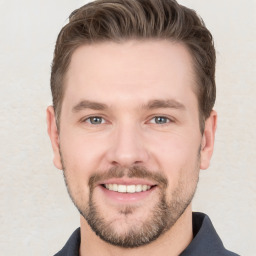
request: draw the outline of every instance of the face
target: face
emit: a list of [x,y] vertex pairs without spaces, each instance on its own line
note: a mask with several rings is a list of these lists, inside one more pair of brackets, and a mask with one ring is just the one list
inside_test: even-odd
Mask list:
[[81,214],[99,237],[112,244],[124,247],[136,247],[150,242],[166,232],[173,226],[190,204],[198,182],[199,168],[207,168],[212,151],[214,129],[214,122],[206,121],[206,129],[204,134],[200,134],[198,104],[195,89],[195,80],[191,56],[183,45],[166,41],[128,41],[120,44],[112,42],[81,46],[74,52],[65,81],[65,92],[60,120],[60,131],[58,132],[55,124],[53,110],[48,108],[48,128],[55,154],[54,161],[56,167],[63,170],[66,183],[71,198]]

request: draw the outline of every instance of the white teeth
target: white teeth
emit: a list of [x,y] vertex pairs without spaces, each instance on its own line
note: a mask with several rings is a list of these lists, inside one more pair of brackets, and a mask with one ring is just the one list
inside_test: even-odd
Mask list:
[[141,192],[142,190],[142,185],[136,185],[136,192]]
[[113,184],[113,191],[118,191],[118,185],[117,184]]
[[149,190],[152,187],[148,185],[126,185],[110,184],[105,184],[105,188],[109,189],[107,190],[116,191],[122,193],[133,193],[145,191]]
[[127,193],[134,193],[135,191],[135,185],[131,185],[127,186]]
[[[117,191],[123,193],[127,192],[127,186],[123,185],[118,185],[118,187]],[[111,190],[111,189],[110,188],[110,190]]]

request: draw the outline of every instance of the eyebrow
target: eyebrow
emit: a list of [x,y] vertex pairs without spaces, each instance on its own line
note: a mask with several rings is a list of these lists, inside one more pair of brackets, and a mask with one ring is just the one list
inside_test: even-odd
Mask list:
[[[184,110],[186,109],[184,105],[181,103],[173,99],[169,99],[163,100],[156,99],[154,100],[150,100],[147,104],[143,104],[142,107],[144,109],[149,109],[149,110],[161,108],[168,108]],[[75,113],[80,111],[86,109],[98,110],[103,111],[109,108],[107,104],[92,101],[88,100],[82,100],[76,105],[72,108],[72,112],[76,112]]]
[[109,107],[106,104],[95,102],[87,100],[83,100],[81,101],[76,105],[72,108],[72,112],[78,112],[85,109],[100,110],[102,111],[107,109]]
[[164,108],[170,108],[184,110],[186,109],[185,105],[173,99],[160,100],[156,99],[157,100],[150,100],[147,104],[142,106],[143,108],[153,110],[151,109]]

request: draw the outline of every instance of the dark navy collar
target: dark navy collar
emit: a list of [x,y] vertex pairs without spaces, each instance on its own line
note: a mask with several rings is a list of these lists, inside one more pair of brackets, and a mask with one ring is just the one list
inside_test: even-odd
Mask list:
[[[179,255],[182,256],[237,256],[239,255],[225,249],[221,240],[215,230],[208,216],[205,214],[197,212],[193,212],[193,231],[194,237],[192,241],[184,251]],[[61,251],[53,256],[79,256],[79,249],[81,240],[80,233],[80,227],[73,232],[73,233]]]
[[210,218],[206,214],[198,212],[194,212],[192,216],[193,224],[193,231],[194,237],[192,241],[184,251],[179,255],[182,256],[235,256],[239,255],[225,249],[221,240],[212,224]]
[[72,234],[68,241],[67,241],[65,245],[62,249],[61,251],[60,251],[56,254],[53,256],[79,256],[79,251],[81,240],[80,232],[80,228],[77,228]]

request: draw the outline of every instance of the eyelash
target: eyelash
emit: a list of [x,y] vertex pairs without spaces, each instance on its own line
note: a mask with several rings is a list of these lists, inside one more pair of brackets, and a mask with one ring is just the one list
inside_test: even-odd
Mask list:
[[[162,115],[158,116],[154,116],[151,118],[150,118],[149,122],[152,124],[160,125],[162,126],[170,124],[168,123],[173,123],[174,121],[174,120],[168,117],[164,116],[160,116]],[[82,120],[83,123],[89,123],[89,125],[98,125],[105,124],[106,122],[106,121],[103,117],[99,116],[89,116],[91,117],[87,117],[87,118]],[[158,123],[154,122],[153,124],[151,121],[158,118],[161,118],[166,120],[166,122],[164,123]],[[94,124],[92,123],[92,119],[98,119],[97,118],[105,121],[102,124],[102,122],[98,124]]]

